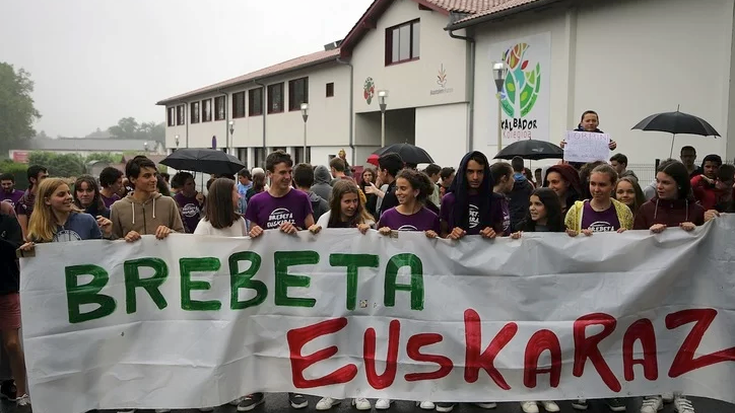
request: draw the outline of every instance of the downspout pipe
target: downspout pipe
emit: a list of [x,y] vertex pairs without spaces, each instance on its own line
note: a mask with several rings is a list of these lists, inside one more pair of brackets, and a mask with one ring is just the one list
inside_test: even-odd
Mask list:
[[350,70],[349,102],[349,146],[351,150],[351,165],[355,167],[356,157],[355,145],[354,136],[354,66],[350,63],[346,61],[341,60],[341,58],[337,58],[337,63],[344,65],[349,66]]
[[449,30],[448,33],[451,38],[465,41],[470,45],[469,74],[467,83],[468,91],[468,97],[469,103],[468,108],[469,112],[468,117],[468,128],[467,141],[466,143],[468,152],[473,150],[474,142],[474,126],[475,104],[475,85],[476,63],[476,42],[474,38],[475,37],[455,35],[454,30]]
[[[262,123],[263,121],[262,130],[263,128],[262,144],[263,156],[265,157],[267,156],[266,141],[266,125],[267,103],[267,92],[266,85],[258,82],[257,81],[253,81],[254,84],[262,87],[263,92],[262,95],[262,102],[261,106],[262,110]],[[265,164],[259,166],[264,168]]]

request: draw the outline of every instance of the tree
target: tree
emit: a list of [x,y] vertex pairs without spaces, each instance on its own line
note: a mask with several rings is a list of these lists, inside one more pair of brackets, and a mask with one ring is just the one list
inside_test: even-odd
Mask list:
[[13,66],[7,63],[0,62],[0,148],[4,153],[19,141],[31,138],[36,135],[33,125],[41,116],[34,106],[32,95],[34,88],[34,84],[30,77],[30,73],[21,68],[16,72]]
[[132,117],[127,117],[119,120],[117,125],[108,128],[108,130],[115,138],[126,139],[139,139],[138,134],[140,128],[138,122]]

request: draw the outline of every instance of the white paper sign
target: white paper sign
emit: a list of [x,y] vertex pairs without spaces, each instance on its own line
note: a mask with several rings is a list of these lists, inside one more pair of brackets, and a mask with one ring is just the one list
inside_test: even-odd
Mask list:
[[93,409],[142,408],[193,408],[217,406],[252,392],[295,392],[340,398],[359,397],[466,402],[628,397],[673,391],[734,402],[735,362],[734,266],[735,216],[722,217],[690,233],[674,227],[657,236],[641,230],[572,238],[565,234],[525,233],[520,240],[467,237],[459,241],[429,239],[422,233],[401,232],[396,238],[344,229],[291,235],[269,230],[256,240],[174,234],[161,242],[150,235],[135,243],[100,241],[62,242],[37,245],[35,257],[21,259],[21,299],[24,342],[34,413],[82,413]]
[[610,156],[609,144],[610,140],[609,135],[605,134],[591,132],[571,131],[567,131],[566,144],[564,148],[564,160],[570,162],[588,162],[603,161],[607,162]]

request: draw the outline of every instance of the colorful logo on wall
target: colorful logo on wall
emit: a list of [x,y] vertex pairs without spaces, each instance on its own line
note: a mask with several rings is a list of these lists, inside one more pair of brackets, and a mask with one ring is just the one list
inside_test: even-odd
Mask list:
[[504,90],[501,96],[502,107],[507,116],[512,118],[519,117],[525,117],[533,108],[537,100],[541,84],[541,65],[537,62],[535,67],[526,60],[525,56],[530,46],[526,43],[519,43],[503,52],[503,60],[506,64],[509,70],[505,82]]
[[375,94],[375,85],[373,79],[369,76],[365,81],[363,91],[364,89],[364,98],[366,101],[368,105],[370,105]]
[[437,78],[437,84],[443,88],[445,88],[447,83],[447,73],[443,65],[444,64],[442,64],[438,73]]

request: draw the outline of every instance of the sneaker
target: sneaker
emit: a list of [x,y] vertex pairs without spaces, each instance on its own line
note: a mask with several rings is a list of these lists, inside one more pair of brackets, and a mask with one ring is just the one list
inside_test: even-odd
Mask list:
[[422,410],[433,410],[435,409],[435,405],[433,402],[429,401],[421,401],[423,402],[416,401],[416,406],[420,408]]
[[239,404],[246,399],[246,397],[244,396],[242,397],[240,397],[228,403],[231,405],[234,406],[240,405]]
[[254,409],[265,402],[264,395],[263,393],[255,393],[245,397],[242,401],[238,404],[237,409],[238,412],[246,412],[250,411]]
[[437,403],[436,406],[436,411],[442,413],[447,413],[452,411],[455,405],[455,403]]
[[392,403],[392,399],[379,399],[376,401],[375,408],[377,410],[388,410],[390,407]]
[[622,412],[626,411],[626,404],[625,400],[618,398],[606,398],[605,402],[610,410],[613,412]]
[[297,409],[302,409],[307,407],[308,405],[308,400],[302,395],[294,393],[289,393],[289,401],[292,408]]
[[333,407],[340,404],[342,400],[332,398],[330,397],[325,397],[323,398],[317,402],[316,407],[315,407],[317,411],[324,411],[329,410]]
[[646,396],[643,400],[640,411],[640,413],[655,413],[663,409],[663,399],[659,396]]
[[585,399],[579,399],[577,400],[572,402],[572,407],[577,410],[587,410],[589,406],[587,400]]
[[4,380],[0,385],[0,399],[10,400],[11,402],[16,401],[17,397],[17,389],[14,380]]
[[214,408],[212,407],[206,407],[204,408],[200,408],[199,411],[202,412],[213,412],[214,410]]
[[556,413],[560,411],[560,409],[557,403],[553,401],[542,401],[541,403],[545,410],[549,413]]
[[352,405],[356,410],[361,411],[367,411],[372,409],[372,406],[370,402],[367,398],[356,398],[352,400]]
[[672,392],[668,392],[670,393],[664,393],[661,395],[664,403],[672,403],[674,400],[674,393]]
[[536,401],[525,401],[520,403],[523,412],[526,413],[539,413],[539,409]]
[[677,396],[674,400],[674,410],[679,413],[696,413],[691,402],[683,396]]
[[483,409],[493,409],[497,407],[497,403],[493,402],[478,402],[473,404]]
[[16,402],[18,407],[29,407],[31,404],[30,398],[28,394],[23,394],[23,395],[17,398]]

